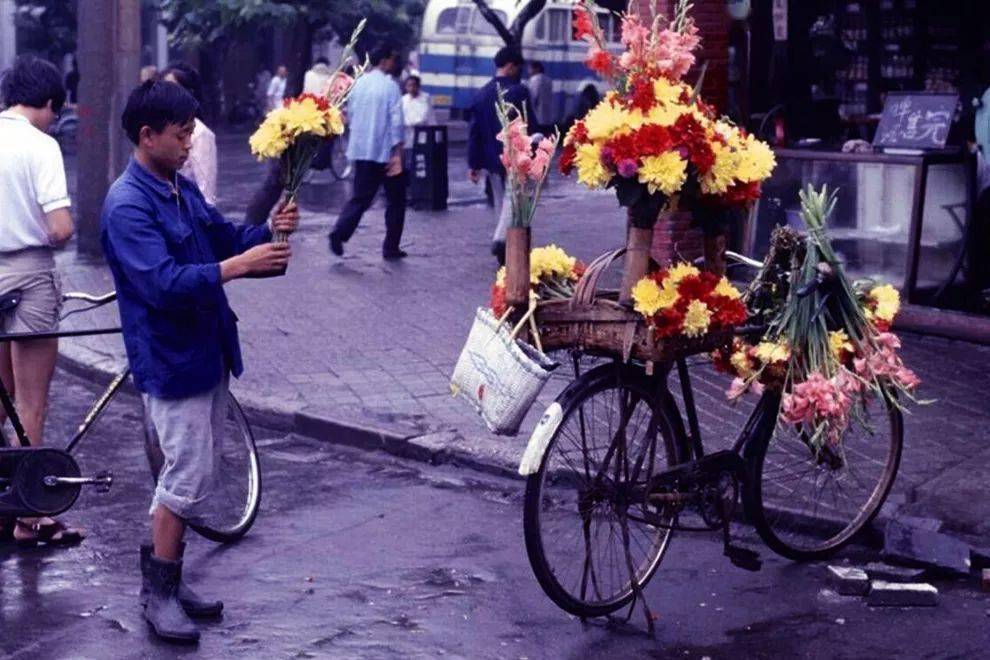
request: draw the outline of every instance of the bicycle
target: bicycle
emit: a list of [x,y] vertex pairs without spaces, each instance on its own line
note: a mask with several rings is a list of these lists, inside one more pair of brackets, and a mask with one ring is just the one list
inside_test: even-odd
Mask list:
[[[812,450],[808,438],[777,422],[780,392],[766,390],[730,450],[705,453],[687,359],[653,366],[612,360],[581,373],[581,354],[573,353],[575,379],[559,395],[538,424],[531,441],[547,441],[538,470],[527,477],[524,504],[524,531],[528,557],[540,586],[555,604],[579,618],[606,616],[630,604],[630,617],[637,599],[642,600],[651,633],[654,621],[641,591],[658,570],[675,531],[721,531],[725,554],[735,566],[756,572],[762,565],[757,551],[732,544],[730,526],[741,499],[746,518],[771,550],[793,560],[821,559],[833,555],[852,540],[877,515],[895,479],[903,445],[903,425],[900,411],[892,401],[873,400],[871,414],[883,413],[889,421],[872,429],[849,429],[839,449]],[[677,369],[684,416],[668,385],[668,376]],[[737,334],[761,337],[764,327],[740,327]],[[763,264],[730,252],[726,256],[754,268]],[[701,523],[682,524],[689,515]]]
[[[17,447],[5,446],[4,437],[0,432],[0,516],[54,516],[72,508],[85,484],[95,486],[98,492],[109,492],[113,482],[113,474],[104,470],[91,477],[82,477],[73,453],[117,394],[130,374],[129,367],[116,375],[95,402],[63,449],[47,447],[31,447],[9,392],[0,381],[0,402],[14,430]],[[230,395],[226,433],[220,442],[217,486],[201,522],[190,526],[197,533],[215,542],[228,543],[243,537],[253,525],[259,509],[262,488],[260,464],[252,430],[239,403]],[[73,330],[43,333],[0,334],[0,342],[19,340],[93,336],[120,333],[120,327],[86,330]],[[74,292],[63,294],[63,302],[86,304],[62,314],[61,319],[107,305],[117,298],[113,292],[100,296]],[[155,433],[145,420],[145,447],[153,480],[157,481],[164,460]],[[0,298],[0,312],[12,311],[20,301],[20,292],[15,291]]]

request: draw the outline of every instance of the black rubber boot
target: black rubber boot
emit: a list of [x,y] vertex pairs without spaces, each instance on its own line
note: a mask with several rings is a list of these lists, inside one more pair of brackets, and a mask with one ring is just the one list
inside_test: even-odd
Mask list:
[[146,567],[146,573],[148,584],[148,596],[144,612],[144,616],[156,634],[163,640],[180,643],[195,643],[199,641],[200,632],[185,612],[179,602],[177,595],[181,577],[182,561],[171,562],[149,555]]
[[[215,618],[221,615],[223,608],[223,601],[216,600],[208,601],[201,598],[191,589],[183,578],[180,582],[178,590],[178,600],[188,616],[196,618]],[[149,589],[148,573],[146,569],[147,563],[152,554],[152,544],[142,544],[141,549],[141,567],[143,579],[139,598],[142,606],[146,605],[148,599]],[[185,543],[181,543],[180,548],[180,558],[184,555]]]

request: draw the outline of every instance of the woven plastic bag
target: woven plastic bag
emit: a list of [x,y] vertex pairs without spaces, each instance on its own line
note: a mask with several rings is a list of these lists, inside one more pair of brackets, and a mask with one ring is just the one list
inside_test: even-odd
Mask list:
[[506,316],[499,320],[488,309],[478,308],[473,326],[455,367],[451,382],[453,396],[466,400],[481,416],[490,430],[499,435],[515,435],[526,414],[558,365],[539,350],[517,339],[518,334],[528,320],[535,333],[535,322],[531,319],[534,306],[512,331],[505,324]]

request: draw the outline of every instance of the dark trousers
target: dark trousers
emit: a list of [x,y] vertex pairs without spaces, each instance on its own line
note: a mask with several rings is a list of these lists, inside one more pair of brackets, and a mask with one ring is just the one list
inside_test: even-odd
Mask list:
[[371,205],[380,187],[384,187],[386,198],[386,209],[385,214],[386,234],[383,246],[383,253],[396,252],[399,248],[404,224],[406,205],[406,196],[405,173],[390,177],[386,176],[386,164],[370,161],[357,160],[354,164],[353,194],[341,212],[332,233],[344,242],[349,240],[357,228],[364,213]]
[[245,219],[245,224],[258,225],[266,223],[273,209],[280,199],[283,193],[283,187],[281,179],[281,167],[279,159],[274,159],[269,163],[268,170],[265,180],[260,187],[256,190],[248,204]]

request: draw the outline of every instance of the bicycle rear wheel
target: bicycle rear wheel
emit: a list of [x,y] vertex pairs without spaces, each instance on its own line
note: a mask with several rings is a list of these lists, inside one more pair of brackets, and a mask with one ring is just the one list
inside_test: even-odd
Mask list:
[[646,506],[642,492],[652,476],[676,463],[677,454],[669,421],[652,382],[637,368],[608,364],[591,370],[570,385],[556,400],[541,423],[550,437],[538,471],[527,479],[524,507],[524,530],[528,556],[535,575],[546,594],[565,611],[581,617],[604,616],[628,604],[659,567],[673,532],[646,523],[641,516]]
[[[765,418],[754,428],[763,429],[762,436],[753,439],[747,451],[752,473],[752,481],[744,490],[747,511],[759,535],[774,552],[795,560],[815,560],[830,557],[847,544],[872,521],[888,495],[897,474],[903,445],[903,419],[896,406],[875,397],[867,403],[864,419],[873,423],[864,425],[854,418],[837,448],[825,450],[817,456],[807,443],[807,438],[790,425],[778,423],[774,432],[775,419]],[[762,416],[778,415],[777,394],[767,393],[760,403]]]
[[[204,538],[220,543],[236,541],[247,533],[255,521],[259,509],[262,487],[260,464],[254,437],[247,419],[235,398],[230,393],[227,417],[223,437],[214,440],[218,445],[214,490],[203,508],[202,521],[189,526]],[[164,460],[155,431],[146,421],[145,426],[145,447],[153,479],[157,482]]]
[[333,138],[330,162],[330,168],[332,172],[337,179],[342,181],[350,178],[352,171],[352,163],[347,157],[347,150],[349,138],[349,134],[346,132]]

